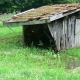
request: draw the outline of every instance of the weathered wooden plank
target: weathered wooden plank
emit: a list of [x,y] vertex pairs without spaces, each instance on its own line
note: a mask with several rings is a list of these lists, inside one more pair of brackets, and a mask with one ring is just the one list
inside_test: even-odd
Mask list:
[[68,32],[67,34],[68,30],[67,27],[68,21],[67,23],[67,18],[64,19],[64,24],[65,36],[65,47],[67,50],[68,47],[68,43],[67,45],[68,41]]
[[68,25],[67,23],[68,27],[67,25],[68,33],[67,31],[68,35],[68,40],[67,38],[68,42],[67,44],[68,46],[68,50],[71,46],[71,18],[68,18]]
[[54,45],[54,51],[56,52],[58,50],[57,43],[57,37],[56,26],[56,22],[52,22],[51,24],[48,24],[48,27],[52,37],[54,41],[53,47]]
[[25,25],[29,25],[42,24],[49,23],[49,20],[34,20],[30,21],[20,22],[8,22],[10,23],[4,22],[4,25],[12,26],[16,26],[16,25],[20,26]]
[[48,27],[52,36],[56,42],[57,37],[55,36],[57,35],[56,30],[56,25],[55,27],[56,23],[55,21],[54,24],[50,23],[49,25],[48,23]]
[[60,24],[62,24],[58,21],[55,21],[50,24],[48,24],[49,29],[51,34],[55,41],[57,50],[59,51],[60,49]]
[[63,24],[63,49],[66,49],[66,35],[67,29],[66,31],[67,27],[66,23],[67,25],[66,20],[64,17]]
[[80,45],[80,19],[76,19],[76,23],[75,30],[75,47],[79,47]]
[[57,20],[56,27],[57,36],[56,34],[57,38],[56,40],[58,41],[56,42],[58,50],[60,50],[60,30],[61,26],[60,25],[60,21]]
[[71,47],[73,48],[75,44],[75,29],[76,17],[74,16],[70,19],[72,20],[71,23]]
[[71,31],[70,29],[70,36],[71,34],[70,39],[70,48],[73,48],[74,46],[74,45],[75,41],[74,43],[75,39],[74,40],[75,34],[74,36],[75,32],[74,34],[75,30],[74,32],[75,25],[75,21],[76,17],[74,16],[73,15],[70,19],[70,24],[71,22],[70,27]]
[[74,35],[75,37],[74,33],[75,21],[75,16],[68,16],[70,17],[66,17],[63,21],[63,24],[65,28],[64,27],[65,31],[65,48],[68,49],[74,47]]
[[64,50],[65,48],[65,40],[64,29],[63,20],[61,20],[60,23],[60,50]]

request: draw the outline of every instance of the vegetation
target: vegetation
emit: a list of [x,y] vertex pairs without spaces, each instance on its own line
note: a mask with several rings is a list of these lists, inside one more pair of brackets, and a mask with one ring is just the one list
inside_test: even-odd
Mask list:
[[[80,48],[70,49],[63,52],[59,52],[59,54],[57,55],[55,55],[53,50],[51,48],[47,49],[42,49],[38,47],[36,48],[35,46],[31,45],[31,47],[27,46],[24,46],[22,38],[22,28],[21,26],[15,27],[11,27],[3,26],[3,24],[4,23],[0,22],[0,80],[33,80],[80,80]],[[49,4],[63,3],[80,2],[79,0],[46,0],[1,0],[0,3],[0,13],[5,12],[7,12],[4,16],[3,18],[3,15],[0,15],[0,20],[4,21],[4,20],[8,19],[13,15],[17,13],[9,14],[9,17],[7,13],[12,12],[18,11],[22,11],[33,8],[37,8],[37,7]],[[7,14],[7,17],[5,17],[6,15]]]
[[[22,28],[21,26],[17,27],[9,27],[9,28],[5,26],[4,27],[1,21],[0,23],[0,80],[80,80],[80,62],[79,64],[80,56],[80,48],[70,49],[63,52],[59,52],[59,54],[57,55],[55,55],[53,50],[51,48],[47,49],[45,49],[37,48],[32,45],[31,47],[27,46],[25,46],[23,45],[22,36]],[[78,64],[77,66],[73,64]]]
[[2,12],[6,12],[10,13],[8,12],[18,11],[22,11],[27,10],[32,8],[36,8],[44,5],[53,4],[66,3],[79,3],[80,1],[80,0],[0,0],[0,10],[1,14]]

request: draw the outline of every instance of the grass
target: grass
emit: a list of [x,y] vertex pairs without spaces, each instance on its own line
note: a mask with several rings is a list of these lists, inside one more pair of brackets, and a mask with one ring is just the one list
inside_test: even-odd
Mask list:
[[[51,48],[47,49],[35,48],[37,47],[31,46],[32,47],[25,46],[23,45],[22,36],[22,27],[9,27],[12,29],[10,29],[7,27],[3,27],[2,23],[0,23],[0,80],[80,80],[80,67],[76,67],[76,68],[73,66],[70,66],[71,63],[73,65],[74,61],[79,62],[80,58],[80,48],[70,49],[63,52],[60,52],[59,55],[55,55],[53,50]],[[73,63],[71,62],[73,59]]]

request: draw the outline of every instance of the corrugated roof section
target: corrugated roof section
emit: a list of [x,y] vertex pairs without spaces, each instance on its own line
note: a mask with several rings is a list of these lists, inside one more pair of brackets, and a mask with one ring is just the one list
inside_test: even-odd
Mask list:
[[57,13],[62,13],[60,12],[65,13],[72,11],[73,11],[80,8],[80,4],[75,4],[77,3],[73,4],[61,4],[51,5],[43,6],[39,8],[34,9],[29,11],[24,12],[21,14],[13,16],[10,20],[6,21],[9,22],[23,22],[27,21],[38,20],[49,19],[49,17]]

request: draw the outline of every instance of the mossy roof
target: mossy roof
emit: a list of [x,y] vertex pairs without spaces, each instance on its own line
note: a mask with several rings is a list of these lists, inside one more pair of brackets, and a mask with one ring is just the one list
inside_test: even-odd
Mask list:
[[76,4],[63,4],[49,5],[43,6],[30,11],[22,13],[22,14],[15,15],[10,19],[6,22],[23,22],[27,21],[38,20],[49,19],[49,17],[53,15],[58,13],[62,13],[67,12],[65,13],[72,11],[77,10],[75,9],[80,9],[80,4],[78,3],[74,3]]

